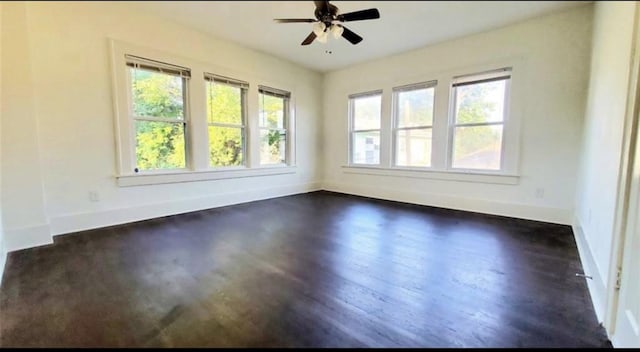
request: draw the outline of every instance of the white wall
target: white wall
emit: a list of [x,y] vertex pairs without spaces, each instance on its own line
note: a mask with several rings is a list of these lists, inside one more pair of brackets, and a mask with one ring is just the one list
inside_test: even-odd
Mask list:
[[[51,235],[211,207],[318,189],[319,171],[315,163],[320,130],[321,96],[322,75],[279,59],[232,44],[159,18],[131,12],[125,4],[77,2],[6,3],[4,20],[19,25],[12,33],[3,30],[5,49],[11,48],[10,54],[4,52],[2,73],[6,104],[3,108],[2,154],[3,158],[3,206],[8,248],[13,249],[45,243]],[[131,187],[118,187],[115,180],[116,158],[111,77],[109,63],[108,37],[204,62],[293,87],[296,98],[297,168],[295,174]],[[45,224],[46,236],[26,239],[31,233],[19,230]],[[100,202],[89,202],[88,191],[98,191]]]
[[577,189],[575,220],[574,228],[580,245],[582,261],[594,280],[589,282],[593,301],[598,315],[602,320],[610,264],[617,191],[622,149],[622,143],[632,51],[632,37],[634,29],[635,2],[597,2],[595,6],[591,68],[581,159]]
[[[6,254],[4,242],[4,229],[2,219],[2,171],[1,173],[2,167],[2,117],[1,119],[2,114],[1,107],[0,109],[0,285],[1,283],[5,265],[6,259]],[[3,4],[4,3],[0,2],[0,82],[2,81],[2,48],[3,50],[2,41],[2,22]],[[0,83],[0,108],[3,104],[2,93],[2,84]]]
[[8,2],[3,4],[2,21],[2,90],[3,94],[2,115],[2,191],[2,212],[5,247],[9,250],[31,246],[34,243],[43,244],[51,241],[48,231],[48,220],[45,212],[38,135],[39,124],[36,118],[32,67],[28,64],[30,39],[27,32],[28,15],[24,4],[19,2]]
[[[325,188],[344,192],[409,202],[570,224],[573,213],[576,177],[588,76],[591,34],[592,6],[587,5],[573,9],[498,29],[354,66],[327,74],[324,83],[324,182]],[[346,173],[342,166],[347,164],[347,94],[383,88],[388,92],[392,86],[430,80],[444,72],[462,71],[484,66],[499,68],[506,62],[518,62],[519,77],[513,79],[513,85],[520,84],[520,89],[512,94],[512,116],[520,120],[519,180],[516,185],[495,184]],[[390,93],[383,96],[383,112],[389,112]],[[545,189],[541,199],[534,195],[537,188]]]

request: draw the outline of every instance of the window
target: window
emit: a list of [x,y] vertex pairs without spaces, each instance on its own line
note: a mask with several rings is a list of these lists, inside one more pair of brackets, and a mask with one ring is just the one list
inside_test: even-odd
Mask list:
[[126,60],[129,75],[130,113],[134,125],[135,145],[135,172],[140,171],[170,169],[182,169],[187,167],[186,142],[188,111],[186,102],[187,82],[190,76],[190,69],[127,55]]
[[378,165],[380,162],[380,140],[381,118],[381,110],[382,92],[380,91],[366,93],[353,95],[349,96],[350,124],[350,160],[352,164],[361,164]]
[[207,96],[207,113],[209,144],[209,163],[211,167],[245,166],[246,134],[246,99],[248,83],[220,76],[205,73]]
[[451,167],[461,169],[501,170],[502,163],[503,135],[510,79],[510,68],[476,75],[455,78],[452,85],[453,107],[453,139],[451,155]]
[[394,88],[393,95],[394,128],[393,132],[394,144],[394,166],[415,167],[431,167],[432,133],[436,81],[429,82]]
[[260,165],[284,164],[288,164],[287,155],[287,134],[289,115],[290,93],[288,92],[269,87],[259,86],[259,118],[260,140]]

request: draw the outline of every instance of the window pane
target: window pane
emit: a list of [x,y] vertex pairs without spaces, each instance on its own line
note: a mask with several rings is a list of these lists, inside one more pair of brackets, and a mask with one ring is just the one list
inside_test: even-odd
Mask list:
[[261,127],[280,129],[285,128],[285,102],[283,98],[260,93],[259,96],[259,122]]
[[376,131],[372,132],[353,132],[352,149],[353,154],[352,157],[352,163],[359,164],[379,164],[380,160],[380,132]]
[[208,126],[209,138],[210,166],[214,167],[229,166],[237,166],[243,164],[243,132],[242,128],[225,127],[215,126]]
[[353,115],[353,130],[380,129],[381,111],[381,95],[377,95],[371,96],[353,98]]
[[133,113],[137,116],[158,117],[182,119],[184,115],[183,106],[184,102],[183,93],[183,79],[177,76],[144,70],[142,69],[130,68],[132,89],[133,105]]
[[260,164],[279,164],[286,163],[286,132],[279,130],[263,130],[260,131],[261,142],[260,151]]
[[406,166],[427,167],[431,166],[432,129],[424,129],[402,130],[397,131],[396,146],[396,165],[401,166]]
[[455,132],[454,139],[453,168],[477,169],[499,170],[501,162],[501,150],[503,125],[490,125],[491,126],[456,127]]
[[492,122],[502,122],[504,118],[504,103],[506,84],[507,80],[501,80],[489,82],[458,86],[455,88],[456,96],[456,124]]
[[434,89],[432,86],[431,88],[427,88],[408,91],[399,91],[397,94],[397,99],[398,127],[410,127],[431,126],[433,121]]
[[141,170],[167,169],[186,168],[185,148],[184,127],[183,123],[160,122],[150,121],[136,121],[136,152],[137,168]]
[[207,82],[207,102],[208,110],[207,115],[210,123],[223,123],[241,125],[243,124],[242,117],[242,89],[234,86],[211,82]]

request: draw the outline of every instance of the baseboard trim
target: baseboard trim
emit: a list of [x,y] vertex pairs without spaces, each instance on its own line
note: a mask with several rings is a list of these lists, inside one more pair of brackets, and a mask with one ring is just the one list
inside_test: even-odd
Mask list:
[[571,225],[572,215],[572,211],[567,209],[540,207],[515,203],[505,203],[486,200],[420,192],[413,192],[401,191],[394,189],[348,184],[333,182],[323,182],[323,190],[386,200],[397,201],[415,204],[467,211],[525,219],[567,225]]
[[599,322],[604,322],[606,306],[606,285],[599,273],[596,263],[582,228],[578,219],[576,218],[573,222],[572,227],[578,251],[585,275],[591,276],[592,280],[586,279],[586,280],[594,309]]
[[31,226],[15,229],[4,229],[4,244],[6,253],[18,250],[46,245],[53,243],[53,241],[50,230],[50,226],[47,224],[40,224],[42,225]]
[[3,277],[6,261],[7,255],[5,251],[1,248],[0,249],[0,288],[1,286]]
[[231,205],[315,191],[321,190],[321,184],[316,182],[305,183],[265,188],[253,190],[222,193],[210,196],[186,199],[182,200],[150,204],[127,208],[121,208],[89,213],[82,213],[50,218],[51,235],[59,235],[139,221],[160,217]]

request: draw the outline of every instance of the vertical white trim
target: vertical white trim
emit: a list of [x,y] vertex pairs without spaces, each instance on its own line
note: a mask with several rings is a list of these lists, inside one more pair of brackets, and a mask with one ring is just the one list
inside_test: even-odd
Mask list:
[[640,7],[636,1],[633,31],[629,76],[622,143],[620,154],[620,170],[618,178],[612,242],[608,272],[609,279],[607,296],[605,325],[613,336],[612,340],[616,340],[616,324],[618,317],[621,313],[619,304],[620,291],[615,288],[618,268],[623,268],[625,261],[625,244],[632,243],[628,239],[628,229],[633,219],[629,212],[633,200],[632,194],[634,174],[634,168],[640,168],[640,157],[639,153],[640,145],[638,138],[638,126],[640,122],[640,65]]
[[0,248],[0,285],[1,285],[5,267],[6,265],[7,254],[4,249],[5,248]]
[[585,274],[592,277],[591,279],[585,279],[588,287],[593,307],[599,322],[604,322],[606,311],[606,296],[607,292],[606,285],[598,270],[596,262],[583,230],[580,220],[575,217],[572,224],[572,228],[581,263]]
[[388,86],[384,88],[381,94],[381,105],[380,128],[379,133],[380,139],[379,162],[380,167],[391,167],[392,163],[392,146],[390,145],[393,122],[392,121],[392,114],[391,99],[392,93]]

